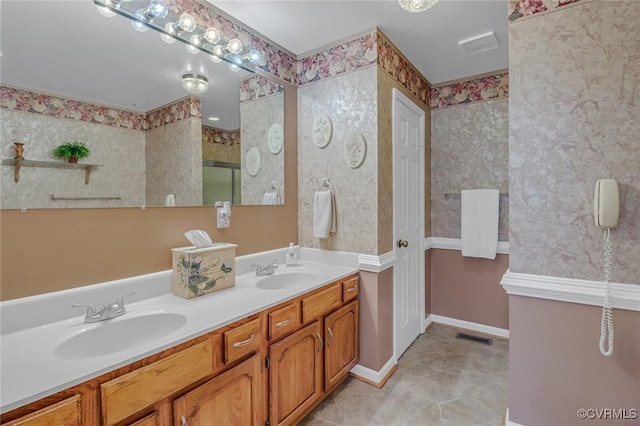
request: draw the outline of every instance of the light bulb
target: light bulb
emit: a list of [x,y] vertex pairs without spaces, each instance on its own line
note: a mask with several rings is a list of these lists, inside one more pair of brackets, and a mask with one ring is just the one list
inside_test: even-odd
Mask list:
[[219,63],[223,60],[221,58],[213,54],[211,55],[209,55],[211,61],[215,63]]
[[202,37],[206,42],[211,44],[215,44],[219,42],[221,38],[221,34],[219,30],[216,28],[210,27],[205,30],[205,31]]
[[220,58],[222,58],[225,56],[225,52],[223,47],[220,45],[216,46],[215,46],[213,50],[213,54]]
[[237,39],[232,39],[228,41],[227,49],[229,52],[234,54],[238,54],[242,52],[243,46],[241,41]]
[[116,13],[104,6],[96,5],[97,11],[103,16],[107,17],[111,17],[115,16]]
[[186,44],[185,46],[187,51],[192,54],[197,54],[200,50],[192,44]]
[[[160,37],[164,42],[169,44],[173,44],[176,40],[173,36],[162,33],[161,33]],[[165,31],[171,34],[174,34],[174,30],[173,23],[167,23],[164,27]]]
[[151,0],[148,7],[145,11],[145,15],[147,15],[150,17],[147,19],[160,18],[165,18],[168,13],[168,8],[164,1],[160,0]]
[[194,31],[196,27],[196,22],[195,18],[191,15],[187,13],[183,13],[180,17],[178,23],[178,25],[183,31],[190,32]]
[[261,59],[261,53],[254,49],[251,49],[246,56],[249,62],[256,64],[260,63]]
[[[137,31],[141,32],[145,32],[149,29],[141,22],[137,21],[131,21],[132,25]],[[144,10],[142,9],[138,9],[135,13],[136,18],[141,20],[145,20],[144,15]]]

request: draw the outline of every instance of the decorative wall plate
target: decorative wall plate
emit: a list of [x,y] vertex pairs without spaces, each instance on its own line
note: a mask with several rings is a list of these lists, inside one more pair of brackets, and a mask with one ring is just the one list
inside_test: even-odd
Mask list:
[[256,176],[260,170],[261,164],[261,160],[259,150],[255,147],[253,147],[248,150],[245,160],[245,165],[246,169],[250,176]]
[[312,129],[312,135],[313,141],[316,146],[320,148],[325,148],[330,142],[332,138],[332,122],[329,116],[325,115],[320,115],[315,118],[313,122]]
[[354,132],[347,135],[344,145],[344,154],[347,164],[352,168],[357,168],[361,166],[366,158],[367,146],[365,138],[362,134]]
[[281,152],[283,145],[284,141],[284,137],[282,125],[278,123],[273,123],[268,132],[268,146],[271,153],[275,155]]

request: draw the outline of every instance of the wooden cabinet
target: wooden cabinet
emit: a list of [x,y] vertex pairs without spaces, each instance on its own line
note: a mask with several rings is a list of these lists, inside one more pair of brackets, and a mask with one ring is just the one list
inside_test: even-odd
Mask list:
[[288,425],[293,424],[300,419],[302,415],[312,408],[322,395],[323,391],[322,378],[323,341],[320,321],[316,321],[278,342],[271,345],[269,349],[270,371],[269,383],[270,405],[270,421],[272,425]]
[[10,422],[5,423],[1,426],[6,426],[10,425],[15,426],[80,426],[81,413],[80,408],[80,395],[76,395],[67,399]]
[[279,305],[122,367],[38,401],[0,415],[2,425],[103,426],[195,426],[210,425],[259,426],[269,421],[271,425],[294,425],[318,404],[345,378],[358,359],[358,276],[353,275],[287,301]]
[[354,301],[345,306],[333,313],[325,317],[324,322],[325,357],[324,367],[324,385],[325,391],[329,391],[347,377],[351,368],[356,365],[358,358],[358,303]]
[[236,426],[256,426],[264,424],[263,407],[264,402],[261,369],[261,356],[255,355],[228,371],[212,379],[181,397],[173,401],[173,425],[185,426],[231,425]]

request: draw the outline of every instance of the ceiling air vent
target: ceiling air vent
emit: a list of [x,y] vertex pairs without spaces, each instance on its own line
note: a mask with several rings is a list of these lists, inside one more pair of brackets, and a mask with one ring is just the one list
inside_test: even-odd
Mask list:
[[476,54],[484,52],[498,48],[498,42],[494,32],[492,31],[478,35],[459,41],[458,44],[461,49],[465,54],[470,55]]

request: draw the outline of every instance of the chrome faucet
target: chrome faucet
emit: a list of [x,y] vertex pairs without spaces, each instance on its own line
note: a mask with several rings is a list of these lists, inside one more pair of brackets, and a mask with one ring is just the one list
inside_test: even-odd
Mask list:
[[255,266],[256,268],[256,276],[264,276],[273,274],[275,270],[279,267],[278,266],[277,260],[273,260],[271,263],[264,267],[260,265],[253,264],[250,266]]
[[102,309],[97,311],[93,304],[73,304],[72,307],[87,307],[87,311],[84,322],[87,323],[92,323],[106,320],[120,316],[126,313],[126,310],[124,304],[124,298],[136,294],[133,292],[120,297],[113,303],[104,305]]

